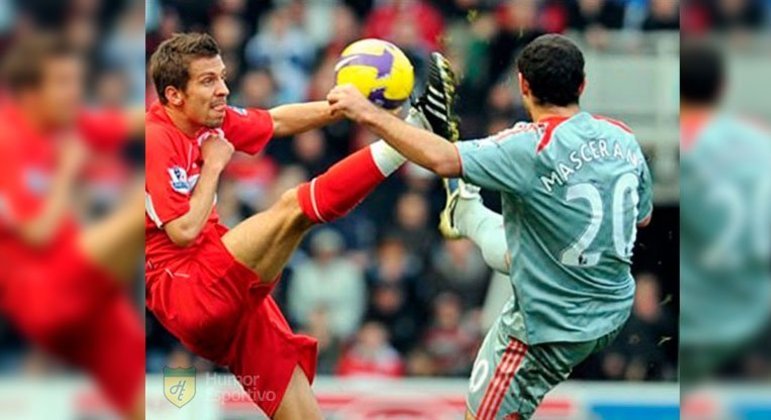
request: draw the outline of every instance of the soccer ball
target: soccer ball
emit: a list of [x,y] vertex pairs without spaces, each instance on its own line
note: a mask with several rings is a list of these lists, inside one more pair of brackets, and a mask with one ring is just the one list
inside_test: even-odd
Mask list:
[[373,103],[386,109],[395,109],[408,99],[412,91],[414,83],[414,73],[413,68],[409,60],[401,50],[392,43],[377,39],[364,39],[352,43],[344,49],[335,67],[337,85],[350,84],[354,86]]

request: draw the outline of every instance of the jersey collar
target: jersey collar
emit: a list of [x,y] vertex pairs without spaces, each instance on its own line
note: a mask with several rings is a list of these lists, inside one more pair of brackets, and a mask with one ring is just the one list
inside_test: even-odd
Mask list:
[[201,141],[204,135],[215,132],[222,134],[221,129],[211,129],[206,127],[202,127],[197,131],[193,137],[190,137],[177,127],[168,115],[164,106],[160,102],[159,100],[155,100],[150,107],[148,111],[151,121],[157,121],[174,127],[177,132],[184,137],[200,146]]

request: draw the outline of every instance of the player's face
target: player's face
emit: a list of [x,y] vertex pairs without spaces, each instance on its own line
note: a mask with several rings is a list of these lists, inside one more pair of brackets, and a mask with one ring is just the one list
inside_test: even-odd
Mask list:
[[59,57],[47,60],[43,68],[41,84],[34,92],[35,102],[37,108],[47,123],[53,126],[62,127],[72,125],[82,105],[84,88],[84,67],[82,61],[75,57]]
[[217,128],[222,126],[224,120],[229,92],[225,82],[226,72],[225,66],[220,56],[209,58],[200,58],[192,61],[188,67],[190,78],[183,96],[182,108],[185,115],[193,122],[211,128]]

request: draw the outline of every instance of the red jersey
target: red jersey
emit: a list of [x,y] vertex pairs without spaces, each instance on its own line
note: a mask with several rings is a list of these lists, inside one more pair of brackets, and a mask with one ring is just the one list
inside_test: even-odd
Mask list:
[[[0,105],[0,266],[2,270],[1,279],[43,263],[50,252],[56,252],[60,245],[72,239],[78,229],[71,215],[66,216],[51,242],[46,247],[30,247],[20,239],[15,231],[16,226],[37,217],[49,195],[56,169],[58,154],[56,133],[42,133],[32,127],[12,104],[7,103]],[[114,150],[129,137],[128,121],[120,111],[83,111],[78,119],[76,130],[92,148],[104,151]]]
[[[148,279],[156,271],[161,269],[174,271],[190,262],[199,263],[204,271],[214,263],[201,256],[214,254],[206,252],[214,247],[222,248],[215,244],[227,229],[219,223],[219,217],[214,207],[211,212],[207,222],[193,245],[183,248],[174,244],[162,229],[164,224],[186,214],[189,209],[189,201],[199,177],[203,162],[199,144],[215,129],[202,128],[194,137],[187,136],[175,126],[160,103],[156,101],[151,105],[146,117],[146,259]],[[255,154],[262,150],[273,135],[273,121],[269,113],[264,110],[239,108],[228,105],[221,130],[227,140],[233,144],[235,150]]]

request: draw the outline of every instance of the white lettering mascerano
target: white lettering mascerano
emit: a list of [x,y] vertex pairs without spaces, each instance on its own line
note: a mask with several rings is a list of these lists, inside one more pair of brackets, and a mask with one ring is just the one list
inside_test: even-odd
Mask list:
[[547,192],[551,193],[554,185],[564,185],[570,178],[574,174],[579,171],[587,165],[595,161],[612,160],[625,160],[635,168],[637,168],[643,159],[637,152],[637,147],[623,147],[617,140],[611,140],[599,139],[581,144],[578,148],[571,151],[568,155],[569,161],[557,161],[554,165],[554,169],[547,175],[540,176],[540,181]]

